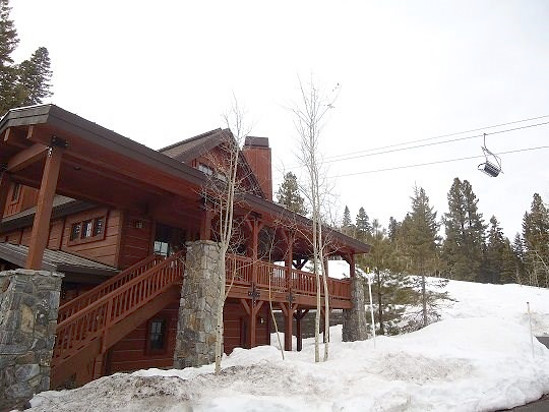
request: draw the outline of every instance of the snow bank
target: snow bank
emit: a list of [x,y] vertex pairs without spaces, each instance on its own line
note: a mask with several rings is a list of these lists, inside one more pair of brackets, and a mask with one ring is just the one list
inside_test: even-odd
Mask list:
[[32,404],[34,411],[133,411],[137,410],[156,411],[253,411],[300,411],[307,410],[330,411],[490,411],[518,406],[537,399],[549,391],[549,350],[535,340],[532,348],[526,305],[527,301],[531,303],[535,332],[540,334],[549,332],[549,290],[513,285],[494,286],[451,281],[446,288],[456,301],[448,303],[442,311],[442,320],[417,332],[394,337],[379,337],[374,341],[341,343],[341,326],[332,328],[331,360],[317,364],[313,362],[313,339],[304,340],[303,352],[286,352],[284,362],[275,346],[263,346],[251,350],[237,349],[223,360],[223,372],[218,376],[213,375],[213,365],[177,370],[150,369],[128,374],[117,374],[97,380],[81,388],[70,391],[46,392],[33,397]]
[[[260,347],[250,350],[237,350],[224,360],[222,375],[212,375],[212,366],[165,371],[157,370],[140,371],[130,375],[118,374],[100,379],[76,390],[39,394],[32,400],[33,410],[81,411],[134,410],[168,410],[227,411],[259,410],[266,411],[338,410],[385,411],[487,411],[519,405],[536,399],[549,390],[549,350],[536,342],[533,358],[528,328],[518,324],[488,317],[489,318],[448,319],[411,334],[394,337],[378,337],[375,342],[332,343],[330,361],[314,364],[312,340],[306,340],[303,352],[286,352],[286,360],[282,361],[278,350],[273,347]],[[334,339],[338,336],[336,327]]]

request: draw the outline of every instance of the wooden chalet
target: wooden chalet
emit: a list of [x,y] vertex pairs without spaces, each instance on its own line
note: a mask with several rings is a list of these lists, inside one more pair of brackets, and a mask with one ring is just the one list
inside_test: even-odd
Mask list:
[[[52,366],[52,388],[73,377],[78,385],[104,374],[143,368],[172,366],[186,242],[201,240],[215,240],[215,216],[207,205],[203,193],[209,177],[216,172],[210,158],[231,135],[229,130],[217,129],[159,150],[154,150],[60,108],[49,104],[10,110],[0,121],[0,208],[3,212],[0,229],[0,264],[2,270],[21,268],[59,272],[64,274]],[[248,138],[242,150],[242,167],[247,176],[248,191],[238,198],[235,217],[240,221],[241,243],[227,259],[227,282],[230,287],[224,310],[224,350],[229,353],[236,347],[248,348],[270,343],[271,323],[268,300],[284,314],[285,350],[292,350],[292,334],[298,334],[298,351],[301,347],[301,319],[315,306],[316,284],[314,276],[302,270],[312,250],[306,237],[311,221],[272,202],[271,155],[267,138]],[[329,254],[346,260],[354,277],[354,255],[368,252],[369,246],[327,228],[331,240]],[[351,307],[350,280],[329,279],[331,308],[347,309]],[[276,240],[267,254],[264,240],[267,234]]]

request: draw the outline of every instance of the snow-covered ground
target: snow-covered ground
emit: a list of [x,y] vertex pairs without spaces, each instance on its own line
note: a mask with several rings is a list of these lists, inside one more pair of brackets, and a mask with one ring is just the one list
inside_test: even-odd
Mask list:
[[534,332],[538,334],[549,334],[549,290],[516,285],[485,285],[451,281],[446,288],[457,302],[451,302],[443,309],[442,320],[420,331],[395,337],[378,336],[375,341],[341,343],[341,327],[333,327],[330,361],[314,364],[312,341],[305,341],[303,352],[286,352],[284,361],[276,347],[267,346],[246,350],[238,349],[223,360],[223,371],[219,376],[212,375],[212,365],[182,370],[144,370],[129,374],[118,374],[102,378],[76,390],[43,393],[33,397],[33,410],[62,411],[137,411],[186,411],[302,411],[307,410],[330,411],[488,411],[513,407],[538,399],[544,393],[549,393],[549,350],[535,340],[531,340],[526,302],[530,302]]

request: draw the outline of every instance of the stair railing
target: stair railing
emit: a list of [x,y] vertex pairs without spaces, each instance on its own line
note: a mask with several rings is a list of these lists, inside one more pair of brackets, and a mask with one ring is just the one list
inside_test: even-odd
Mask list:
[[162,262],[130,280],[121,286],[107,294],[102,296],[90,304],[59,323],[56,330],[57,338],[52,363],[54,367],[64,359],[68,358],[77,353],[90,342],[102,336],[112,326],[128,315],[152,300],[173,285],[182,280],[184,265],[183,257],[184,251],[180,251],[166,259]]
[[133,265],[92,289],[87,291],[59,307],[58,316],[58,323],[62,322],[80,310],[91,304],[91,303],[108,294],[122,285],[150,269],[158,264],[166,258],[159,255],[151,255]]

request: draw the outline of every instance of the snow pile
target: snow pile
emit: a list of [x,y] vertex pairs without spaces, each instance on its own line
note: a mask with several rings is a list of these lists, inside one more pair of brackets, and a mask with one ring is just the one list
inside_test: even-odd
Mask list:
[[222,374],[213,376],[213,365],[169,371],[152,369],[102,378],[76,390],[38,394],[32,401],[34,411],[108,411],[112,410],[131,411],[139,410],[196,411],[300,411],[307,410],[330,411],[491,411],[520,405],[537,399],[549,391],[549,350],[535,340],[532,348],[525,301],[531,302],[537,332],[547,331],[549,312],[549,290],[510,285],[500,286],[450,282],[447,288],[454,299],[443,311],[441,321],[417,332],[395,337],[381,337],[363,342],[341,343],[341,326],[333,328],[330,361],[317,364],[313,362],[312,340],[305,340],[303,352],[287,352],[283,362],[277,348],[265,346],[250,350],[236,349],[231,356],[224,358]]

